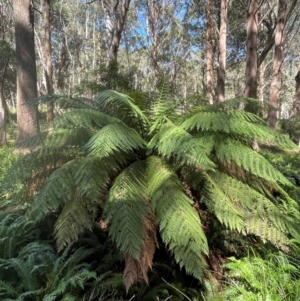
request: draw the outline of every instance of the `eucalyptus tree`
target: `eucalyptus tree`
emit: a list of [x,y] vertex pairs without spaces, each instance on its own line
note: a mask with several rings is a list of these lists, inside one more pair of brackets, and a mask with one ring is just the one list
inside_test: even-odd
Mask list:
[[287,12],[287,8],[288,0],[278,0],[278,9],[276,26],[275,43],[274,59],[273,64],[272,79],[270,88],[270,92],[269,103],[270,107],[267,120],[269,125],[273,128],[277,127],[276,126],[277,118],[277,114],[279,99],[279,94],[281,82],[281,75],[283,66],[284,56],[283,50],[284,46],[284,39],[283,35],[284,29],[286,22]]
[[213,0],[207,0],[206,9],[206,28],[207,48],[207,80],[206,89],[207,89],[206,93],[210,103],[211,105],[213,102],[213,55],[214,57],[213,48],[213,37],[212,28],[213,26],[212,21],[213,23],[212,16],[213,4]]
[[[45,69],[45,74],[47,93],[48,94],[52,95],[54,91],[53,86],[53,75],[52,66],[51,45],[51,22],[50,24],[51,16],[51,0],[45,0],[44,3],[44,28],[45,32],[44,47]],[[47,121],[48,123],[52,121],[54,117],[53,114],[53,103],[49,102],[47,105]]]
[[257,49],[258,27],[258,0],[248,0],[247,17],[247,28],[246,51],[246,70],[244,95],[245,97],[249,97],[256,98],[257,96],[257,54],[258,56]]
[[7,42],[5,38],[7,30],[7,25],[5,3],[0,2],[0,145],[6,145],[6,134],[7,112],[7,106],[4,93],[4,89],[7,73],[9,66],[9,64],[12,58],[12,50],[10,46]]
[[11,79],[11,74],[10,76],[7,74],[12,73],[13,69],[11,62],[14,60],[13,58],[15,54],[12,48],[6,40],[0,40],[0,145],[6,145],[7,141],[6,140],[6,126],[8,118],[8,106],[6,100],[5,91],[5,87]]
[[17,142],[19,142],[38,133],[39,131],[39,123],[37,106],[33,106],[28,104],[29,101],[37,96],[37,79],[35,55],[34,36],[34,9],[32,1],[28,0],[13,0],[15,27],[16,55],[17,63]]
[[219,18],[220,18],[219,40],[219,59],[217,85],[217,101],[222,103],[225,99],[225,84],[226,62],[226,50],[227,28],[227,0],[220,0],[220,14]]

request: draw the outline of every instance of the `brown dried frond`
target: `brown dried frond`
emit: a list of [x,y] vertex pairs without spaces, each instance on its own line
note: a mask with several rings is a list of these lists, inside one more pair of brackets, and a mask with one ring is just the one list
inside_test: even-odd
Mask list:
[[148,285],[148,270],[152,269],[153,259],[157,243],[156,236],[155,217],[153,212],[149,209],[149,215],[146,217],[144,217],[144,221],[143,232],[144,230],[143,239],[143,245],[141,249],[140,255],[140,259],[138,260],[127,254],[124,255],[125,263],[125,267],[123,275],[123,281],[127,292],[132,285],[136,283],[145,281]]
[[125,264],[125,268],[123,274],[123,281],[127,292],[132,285],[139,282],[142,282],[143,280],[147,282],[149,278],[145,279],[144,279],[142,270],[141,269],[141,265],[139,261],[128,254],[124,255]]

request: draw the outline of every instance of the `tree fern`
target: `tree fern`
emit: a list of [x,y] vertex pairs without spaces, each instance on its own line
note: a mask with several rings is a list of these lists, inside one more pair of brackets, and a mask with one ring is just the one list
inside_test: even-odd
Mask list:
[[[257,116],[239,109],[236,102],[194,108],[182,115],[174,102],[170,102],[163,94],[150,108],[143,105],[144,112],[130,96],[112,91],[103,91],[93,99],[69,99],[52,96],[51,101],[57,100],[61,113],[43,133],[24,142],[37,147],[32,153],[20,158],[11,169],[2,185],[6,192],[17,190],[14,203],[25,208],[28,217],[36,222],[42,220],[48,215],[56,216],[55,235],[59,250],[63,250],[87,230],[93,230],[100,219],[102,231],[108,232],[123,257],[125,265],[123,279],[127,291],[135,282],[148,281],[147,273],[152,266],[158,232],[178,264],[189,274],[200,280],[207,274],[210,248],[209,226],[216,222],[230,232],[258,237],[256,242],[269,241],[278,247],[286,249],[290,237],[298,238],[299,228],[298,206],[285,190],[293,185],[257,151],[252,148],[254,139],[259,144],[276,145],[280,147],[294,147],[293,143],[283,136],[268,128],[265,122]],[[57,294],[67,293],[66,288],[72,286],[73,282],[66,282],[61,286],[57,285]],[[87,271],[83,279],[90,279],[94,277]],[[50,99],[39,98],[34,102],[44,102]],[[54,292],[49,298],[54,298]]]

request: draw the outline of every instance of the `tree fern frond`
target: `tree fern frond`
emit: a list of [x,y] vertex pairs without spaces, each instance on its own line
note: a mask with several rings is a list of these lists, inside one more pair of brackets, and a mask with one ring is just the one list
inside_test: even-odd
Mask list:
[[152,125],[151,125],[149,134],[155,133],[158,129],[160,129],[163,124],[167,121],[171,119],[175,116],[175,110],[177,106],[175,102],[173,101],[163,101],[157,100],[159,101],[155,102],[153,106],[151,111]]
[[134,258],[128,254],[127,253],[124,257],[125,265],[123,280],[127,293],[129,289],[129,288],[136,283],[148,280],[143,278],[143,274],[141,270],[141,268],[140,261]]
[[[250,117],[253,117],[254,121],[257,118],[259,120],[254,114],[249,113],[235,112],[237,111],[230,112],[214,111],[210,112],[203,111],[195,114],[191,117],[182,123],[182,128],[188,131],[192,131],[193,130],[209,132],[214,134],[219,133],[229,134],[234,137],[238,138],[255,139],[267,139],[271,137],[271,135],[267,129],[263,127],[259,127],[255,124],[249,121]],[[261,121],[262,125],[265,122]]]
[[206,176],[207,181],[204,187],[203,194],[201,201],[205,203],[209,211],[215,215],[222,224],[231,229],[237,230],[241,233],[244,227],[243,216],[241,212],[234,205],[232,201],[232,195],[224,193],[220,184],[214,176],[213,177],[214,173],[211,175],[207,173]]
[[258,153],[254,151],[250,148],[237,141],[230,139],[223,139],[215,146],[216,154],[217,158],[221,161],[233,162],[244,169],[248,172],[256,176],[264,179],[271,183],[275,183],[278,182],[284,185],[292,186],[292,183],[288,179],[284,177],[281,173],[270,164],[268,160]]
[[208,156],[212,150],[214,145],[214,140],[212,136],[208,136],[196,139],[190,134],[178,126],[174,125],[171,121],[168,121],[160,130],[150,141],[148,145],[148,149],[152,150],[157,150],[158,153],[168,159],[173,158],[177,161],[182,164],[186,164],[195,168],[207,170],[215,168],[216,166],[214,162],[210,160]]
[[143,244],[141,249],[140,256],[139,260],[135,259],[129,253],[125,254],[124,258],[125,262],[125,266],[123,274],[123,281],[127,292],[132,285],[142,281],[145,281],[148,285],[148,270],[152,268],[152,262],[156,247],[156,239],[155,218],[149,207],[150,215],[144,218],[143,233]]
[[28,148],[34,150],[39,149],[43,144],[43,143],[47,137],[48,133],[46,132],[39,132],[39,133],[20,142],[16,143],[16,148],[20,150],[22,149],[26,149]]
[[26,214],[36,221],[38,221],[51,212],[55,212],[59,208],[63,206],[73,195],[74,188],[75,182],[74,175],[76,172],[79,164],[78,160],[73,160],[68,162],[53,172],[45,181],[43,185],[36,195],[32,205]]
[[36,105],[49,103],[55,103],[56,106],[62,109],[89,108],[90,106],[90,100],[85,98],[75,98],[67,96],[59,95],[43,95],[31,100],[30,103],[32,105]]
[[57,129],[54,131],[49,133],[44,143],[45,147],[52,148],[52,149],[57,148],[61,149],[69,147],[75,148],[78,147],[80,148],[84,146],[89,140],[92,136],[92,133],[87,129],[82,127],[76,129],[72,128],[68,129]]
[[191,199],[187,197],[182,186],[175,173],[168,169],[161,159],[153,156],[148,158],[146,162],[147,166],[147,175],[148,189],[151,202],[163,240],[174,254],[176,260],[180,266],[185,268],[188,273],[201,280],[203,275],[203,269],[207,266],[202,254],[208,254],[208,248],[206,238],[203,232],[197,212],[193,209]]
[[[1,189],[4,191],[18,191],[23,187],[27,187],[33,184],[42,184],[45,178],[49,176],[52,172],[63,164],[79,156],[81,152],[77,149],[73,148],[57,149],[47,148],[43,148],[32,153],[22,156],[15,162],[7,173],[1,185]],[[34,189],[38,189],[40,185],[36,185]]]
[[145,183],[144,167],[143,162],[139,161],[133,163],[119,174],[115,180],[108,194],[105,206],[105,214],[108,222],[110,223],[109,232],[118,247],[123,253],[127,253],[135,259],[139,260],[142,246],[143,244],[143,225],[144,217],[148,217],[149,211],[146,202],[146,196],[147,198]]
[[277,131],[270,128],[266,125],[266,122],[256,115],[251,113],[240,110],[224,111],[219,110],[217,105],[202,108],[201,106],[198,110],[193,110],[186,115],[186,118],[181,118],[183,121],[181,125],[185,130],[189,131],[208,132],[212,135],[219,133],[222,133],[239,140],[244,139],[251,142],[255,138],[258,143],[277,146],[277,147],[290,148],[295,148],[296,146],[291,140]]
[[87,129],[88,128],[81,127],[79,128],[62,128],[53,130],[51,129],[45,132],[42,132],[21,142],[17,144],[17,148],[20,149],[25,148],[29,148],[35,150],[39,150],[42,146],[50,149],[57,148],[76,147],[80,147],[84,145],[89,139],[92,135],[92,132]]
[[100,197],[104,192],[107,188],[110,179],[108,171],[112,169],[110,168],[115,165],[112,164],[110,165],[105,164],[111,162],[102,162],[106,160],[100,160],[91,156],[87,156],[82,159],[78,167],[78,169],[75,175],[75,183],[79,190],[81,194],[87,197],[91,200],[95,201],[100,199]]
[[149,122],[146,116],[142,111],[135,103],[133,99],[127,95],[114,91],[110,90],[106,90],[96,95],[93,101],[97,108],[106,113],[112,116],[116,117],[120,119],[125,123],[130,126],[135,126],[139,127],[141,131],[149,126]]
[[216,173],[211,174],[211,177],[219,188],[227,198],[230,198],[231,203],[235,206],[242,216],[245,224],[245,226],[241,231],[245,233],[252,233],[260,237],[264,241],[268,240],[275,245],[280,247],[284,247],[288,244],[287,235],[291,235],[295,237],[299,237],[299,226],[297,221],[299,217],[299,214],[294,204],[290,206],[286,207],[276,201],[275,198],[271,199],[268,198],[248,185],[222,173]]
[[85,148],[98,158],[103,158],[111,155],[115,152],[125,151],[127,152],[143,148],[145,147],[145,142],[139,134],[133,129],[128,127],[124,124],[110,124],[104,127],[95,134],[86,145]]
[[75,109],[77,110],[72,110],[68,112],[55,118],[51,125],[52,127],[57,128],[67,128],[74,127],[79,128],[83,127],[88,129],[91,131],[95,131],[95,129],[99,129],[109,124],[114,123],[118,123],[123,122],[119,119],[95,110],[91,109]]
[[94,224],[94,216],[85,208],[84,203],[82,199],[80,194],[75,190],[72,195],[66,201],[62,211],[59,216],[55,224],[55,234],[57,245],[59,251],[72,242],[77,240],[79,235],[83,233],[87,229],[91,230]]

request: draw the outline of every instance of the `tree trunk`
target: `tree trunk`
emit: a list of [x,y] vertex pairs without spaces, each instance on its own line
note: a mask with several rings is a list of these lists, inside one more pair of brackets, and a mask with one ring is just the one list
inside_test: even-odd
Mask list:
[[300,66],[299,64],[297,75],[296,73],[295,80],[295,98],[293,103],[293,107],[291,115],[293,115],[297,114],[300,110]]
[[4,95],[4,81],[8,64],[8,59],[4,67],[4,68],[0,85],[0,144],[1,146],[5,146],[7,144],[6,135],[7,114],[7,106]]
[[259,85],[258,94],[258,98],[262,103],[264,100],[264,87],[265,83],[264,79],[265,73],[265,62],[263,61],[259,68]]
[[270,106],[268,114],[267,121],[271,128],[275,128],[277,120],[277,114],[279,99],[279,94],[281,83],[281,72],[283,64],[284,59],[283,48],[284,47],[283,42],[283,34],[287,9],[287,0],[278,0],[278,12],[276,25],[275,44],[275,48],[273,65],[272,78],[270,89],[269,104]]
[[34,41],[34,8],[31,0],[13,0],[15,24],[16,53],[17,65],[17,142],[19,142],[38,133],[39,132],[38,113],[37,107],[28,104],[29,101],[37,96],[37,80]]
[[105,9],[106,17],[106,27],[108,31],[109,35],[108,52],[108,66],[112,65],[117,63],[117,57],[123,30],[125,25],[127,14],[130,4],[131,0],[124,0],[120,1],[118,0],[113,3],[111,1],[103,0],[103,4]]
[[151,0],[147,0],[146,2],[148,13],[148,20],[152,38],[152,51],[151,56],[153,69],[155,77],[156,81],[158,76],[159,71],[158,60],[158,43],[156,25],[158,16],[155,7],[155,1]]
[[[9,60],[8,59],[5,63],[2,74],[2,76],[0,84],[0,146],[5,146],[7,143],[6,139],[6,135],[7,111],[6,103],[4,95],[4,82],[7,68]],[[5,18],[2,4],[0,4],[0,44],[5,38],[5,31],[4,18]]]
[[206,25],[207,45],[207,73],[206,94],[210,104],[213,104],[213,45],[212,24],[212,18],[213,0],[207,0],[206,17]]
[[[50,16],[51,12],[50,1],[52,0],[45,0],[44,15],[44,23],[45,37],[44,46],[45,68],[45,72],[46,86],[48,96],[53,94],[53,83],[51,53],[51,37]],[[54,111],[53,102],[48,102],[47,105],[47,123],[49,123],[53,120],[54,116]]]
[[[260,52],[260,54],[258,58],[258,61],[257,64],[259,68],[260,66],[267,56],[270,51],[274,45],[275,44],[274,29],[270,23],[269,22],[265,22],[268,24],[268,35],[267,40],[265,43],[264,49]],[[286,14],[285,23],[289,20],[293,12],[298,1],[299,0],[294,0],[289,2],[289,8]]]
[[218,98],[218,102],[223,102],[225,99],[225,80],[226,58],[226,46],[227,24],[227,0],[220,0],[220,22],[219,43],[219,58],[218,79],[217,84]]
[[244,97],[257,98],[257,47],[258,25],[258,20],[257,16],[258,2],[257,0],[249,0],[247,16],[247,29],[246,52],[246,65],[245,84]]

